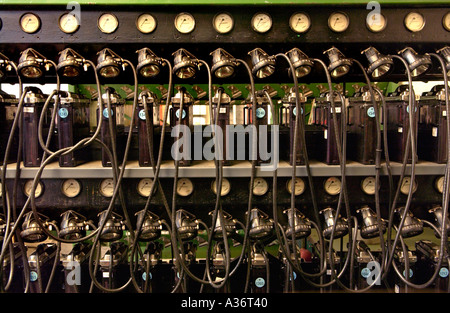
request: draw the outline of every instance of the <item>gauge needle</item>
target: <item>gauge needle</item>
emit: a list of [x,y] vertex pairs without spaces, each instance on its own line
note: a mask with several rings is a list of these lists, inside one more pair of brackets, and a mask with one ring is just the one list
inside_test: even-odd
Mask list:
[[260,23],[264,23],[264,18],[260,18],[257,25],[258,27]]
[[302,18],[298,18],[296,26],[299,26],[297,25],[301,22]]
[[70,183],[69,186],[67,186],[66,190],[65,188],[66,192],[71,186],[72,188],[73,183]]
[[225,20],[226,19],[222,18],[219,24],[220,27],[224,22],[226,24]]
[[141,25],[141,26],[145,24],[148,20],[149,19],[145,18]]
[[339,18],[338,16],[335,20],[334,26],[335,25],[338,23],[339,19]]

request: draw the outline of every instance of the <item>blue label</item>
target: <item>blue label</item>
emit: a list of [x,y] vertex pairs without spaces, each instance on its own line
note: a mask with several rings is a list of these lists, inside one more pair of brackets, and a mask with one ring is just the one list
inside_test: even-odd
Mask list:
[[[182,114],[182,118],[183,120],[186,116],[186,112],[183,108]],[[179,108],[176,112],[176,118],[179,118]]]
[[67,109],[65,108],[60,108],[58,112],[58,116],[59,114],[60,118],[64,118],[63,119],[67,117],[68,115],[69,114]]
[[265,285],[265,281],[264,278],[260,277],[256,279],[255,282],[256,287],[260,288],[264,286]]
[[289,278],[292,282],[292,280],[296,280],[297,276],[296,272],[293,272],[293,275]]
[[372,118],[375,117],[375,111],[374,107],[369,107],[367,110],[367,115]]
[[[406,109],[407,113],[409,113],[409,106],[407,106]],[[415,112],[417,112],[417,107],[415,107]]]
[[31,271],[30,274],[30,281],[34,282],[35,281],[38,279],[38,275],[37,272],[33,271]]
[[443,267],[443,268],[440,269],[439,273],[440,277],[444,278],[448,277],[449,274],[449,270],[448,269]]
[[[103,115],[105,118],[109,118],[108,110],[106,107],[103,111]],[[113,115],[113,111],[111,109],[111,117]]]
[[367,268],[363,268],[361,271],[361,276],[365,278],[368,278],[370,275],[371,274],[371,270],[370,269],[366,267]]
[[[293,109],[293,115],[296,116],[297,114],[297,109],[295,106]],[[301,112],[303,115],[303,108],[301,108]]]
[[[147,274],[145,271],[142,275],[142,278],[145,282],[147,278]],[[150,274],[148,276],[151,281],[152,278],[152,274],[151,273],[147,273]]]
[[258,118],[262,118],[264,117],[266,113],[264,109],[265,108],[257,108],[256,111],[256,117]]
[[[409,269],[409,277],[411,278],[413,275],[413,270],[411,269]],[[403,276],[405,276],[406,278],[405,273],[405,269],[403,272]]]
[[145,111],[144,109],[141,109],[138,114],[139,118],[143,120],[146,120],[146,116]]

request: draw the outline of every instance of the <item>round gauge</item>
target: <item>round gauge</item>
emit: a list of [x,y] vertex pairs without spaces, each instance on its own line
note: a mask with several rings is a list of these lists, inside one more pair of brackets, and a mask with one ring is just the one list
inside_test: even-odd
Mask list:
[[422,14],[415,12],[411,12],[409,13],[408,13],[404,20],[404,24],[407,29],[412,32],[416,32],[420,31],[424,28],[425,24],[425,20]]
[[441,176],[435,180],[435,186],[436,190],[440,193],[443,193],[444,176]]
[[376,190],[376,183],[375,185],[376,179],[373,177],[367,177],[363,179],[361,183],[361,188],[365,194],[370,195],[374,195]]
[[216,31],[221,34],[225,34],[230,32],[233,29],[234,25],[234,20],[232,16],[230,14],[226,13],[218,13],[213,19],[213,26]]
[[265,33],[269,31],[272,27],[272,19],[270,15],[266,13],[257,13],[252,17],[251,24],[253,30],[259,33]]
[[156,28],[157,24],[156,19],[151,15],[152,14],[144,13],[137,18],[136,22],[136,26],[139,31],[145,34],[152,33]]
[[114,182],[112,178],[103,179],[100,185],[100,193],[105,197],[112,197],[114,193],[115,185],[114,187]]
[[77,31],[80,25],[78,19],[75,15],[70,13],[67,13],[62,15],[59,19],[59,27],[64,33],[71,34]]
[[255,177],[257,178],[254,178],[253,186],[252,190],[254,195],[258,196],[262,196],[266,194],[269,189],[269,187],[268,183],[265,179],[260,177]]
[[[296,179],[295,177],[294,188],[294,192],[295,196],[302,195],[305,190],[305,183],[303,180],[303,179],[297,177]],[[286,187],[287,189],[290,194],[292,193],[292,179],[291,179],[287,182]]]
[[176,189],[177,194],[180,196],[186,197],[192,194],[194,188],[193,184],[191,180],[187,178],[180,178],[179,180],[178,178]]
[[341,191],[341,182],[339,178],[335,177],[330,177],[325,181],[324,186],[325,191],[330,195],[338,195]]
[[190,13],[182,12],[184,13],[180,13],[176,16],[174,21],[175,27],[179,32],[185,34],[189,33],[193,31],[196,23],[194,18]]
[[350,21],[348,17],[345,13],[341,12],[334,12],[329,16],[328,21],[328,25],[331,30],[335,32],[344,32],[348,28]]
[[[140,195],[144,197],[149,197],[151,192],[153,181],[152,179],[148,178],[144,178],[139,181],[137,186],[137,190]],[[156,190],[157,189],[153,190],[156,191]]]
[[41,23],[40,18],[36,15],[32,13],[25,13],[20,19],[20,23],[21,29],[25,32],[30,34],[34,33],[38,31],[41,25]]
[[290,17],[289,24],[290,27],[294,32],[299,33],[304,33],[308,31],[311,25],[311,21],[308,15],[304,13],[300,12],[296,13],[295,13]]
[[[411,183],[411,177],[407,176],[408,177],[404,177],[401,183],[401,185],[400,190],[402,194],[407,195],[408,195]],[[414,181],[412,192],[414,193],[417,189],[417,183],[418,182]]]
[[[34,180],[29,180],[25,183],[23,191],[25,195],[28,197],[31,195],[31,192]],[[38,182],[38,183],[35,190],[35,198],[37,198],[41,196],[43,192],[43,184],[40,182]]]
[[79,181],[75,179],[68,179],[64,181],[61,188],[62,188],[62,192],[66,197],[73,198],[79,195],[81,191],[81,185]]
[[450,31],[450,12],[448,12],[448,14],[447,12],[443,18],[443,27],[448,31]]
[[[223,196],[227,195],[230,191],[231,189],[231,185],[228,179],[224,178],[222,178],[221,192],[221,196]],[[211,185],[211,188],[214,193],[217,194],[217,190],[216,181],[214,180]]]
[[386,25],[387,27],[387,21],[383,14],[375,13],[377,14],[372,14],[371,16],[366,19],[366,25],[369,30],[373,32],[380,32],[385,29]]
[[98,22],[97,24],[100,31],[106,34],[109,34],[114,32],[118,29],[119,22],[116,16],[110,13],[104,13],[98,18]]

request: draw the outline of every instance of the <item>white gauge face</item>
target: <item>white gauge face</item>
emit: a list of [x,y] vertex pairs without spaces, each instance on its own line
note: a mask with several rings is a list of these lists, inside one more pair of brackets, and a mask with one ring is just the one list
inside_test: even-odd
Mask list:
[[253,30],[259,33],[265,33],[269,31],[272,27],[272,18],[266,13],[257,13],[252,17],[251,24]]
[[296,13],[291,16],[289,21],[289,25],[292,30],[297,33],[304,33],[308,31],[311,25],[311,21],[308,15],[304,13],[300,12]]
[[[24,193],[28,198],[31,194],[31,192],[33,184],[33,180],[29,180],[25,183],[24,188]],[[35,198],[37,198],[41,196],[43,192],[43,186],[41,182],[38,182],[38,183],[35,190]]]
[[[407,177],[409,176],[405,177],[404,177],[401,183],[401,185],[400,190],[402,194],[407,195],[408,195],[411,184],[411,177]],[[412,189],[413,194],[417,189],[417,183],[415,180]]]
[[79,181],[75,179],[68,179],[64,181],[61,188],[62,188],[62,192],[66,197],[73,198],[77,196],[81,193],[81,185]]
[[146,13],[139,16],[136,21],[136,26],[139,31],[146,34],[151,33],[156,29],[157,24],[156,19],[150,14]]
[[254,195],[258,196],[262,196],[266,194],[268,192],[269,188],[268,182],[264,179],[260,177],[256,177],[253,182],[253,186],[252,190]]
[[71,34],[77,31],[80,25],[78,19],[75,15],[70,13],[66,13],[61,16],[59,20],[59,26],[60,28],[64,33]]
[[441,176],[435,180],[435,186],[436,190],[440,193],[443,193],[444,177],[445,176]]
[[370,31],[375,32],[380,32],[385,29],[385,28],[387,25],[387,21],[383,14],[375,13],[366,19],[366,25]]
[[425,24],[425,20],[422,14],[415,12],[411,12],[405,17],[404,22],[405,26],[408,30],[412,32],[416,32],[420,31],[424,28]]
[[376,186],[375,181],[376,181],[374,177],[367,177],[363,179],[361,183],[361,188],[365,194],[370,195],[374,195],[376,190]]
[[196,23],[194,18],[191,14],[183,12],[184,13],[181,13],[176,16],[174,21],[175,27],[180,33],[186,34],[192,32],[195,28]]
[[[153,180],[149,178],[144,178],[140,180],[137,186],[137,190],[140,195],[144,197],[146,197],[150,196]],[[156,189],[155,190],[156,192]]]
[[38,31],[41,25],[41,22],[38,16],[32,13],[26,13],[21,17],[20,21],[20,25],[22,30],[27,33],[34,33]]
[[350,22],[348,17],[345,13],[339,12],[333,12],[329,17],[328,21],[328,25],[331,30],[335,32],[344,32],[348,27]]
[[179,196],[187,197],[187,196],[191,195],[194,189],[194,186],[191,180],[187,178],[179,178],[177,182],[176,191]]
[[230,14],[226,13],[218,13],[213,19],[213,26],[216,31],[217,32],[221,34],[225,34],[230,32],[233,29],[234,25],[234,20],[232,16]]
[[[295,177],[294,188],[294,192],[295,196],[302,195],[305,190],[305,183],[302,178],[297,177],[296,179]],[[286,187],[287,189],[290,194],[292,194],[292,179],[291,179],[287,182]]]
[[[221,196],[225,196],[229,193],[231,189],[231,185],[228,179],[224,178],[222,178],[221,192]],[[211,185],[211,188],[214,193],[217,194],[217,190],[216,181],[214,180]]]
[[448,31],[450,31],[450,12],[448,12],[448,14],[447,12],[443,18],[443,27]]
[[339,178],[335,177],[330,177],[325,181],[324,186],[325,191],[330,195],[338,195],[341,191],[341,182]]
[[98,24],[97,24],[100,31],[106,34],[109,34],[114,32],[118,29],[119,22],[116,16],[110,13],[105,13],[100,16],[98,20]]
[[100,185],[100,193],[105,197],[112,197],[114,193],[114,183],[113,179],[109,178],[102,180],[102,181]]

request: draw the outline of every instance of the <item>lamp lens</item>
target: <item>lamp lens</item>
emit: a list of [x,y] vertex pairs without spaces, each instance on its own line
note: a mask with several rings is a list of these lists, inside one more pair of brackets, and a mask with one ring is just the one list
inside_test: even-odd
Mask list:
[[119,75],[120,71],[117,66],[106,66],[100,69],[100,75],[106,78],[111,78],[116,77]]
[[147,65],[140,70],[140,74],[144,77],[152,77],[158,75],[160,71],[159,67],[156,65]]
[[234,68],[231,66],[223,66],[215,71],[215,75],[219,78],[227,78],[233,75],[234,71]]
[[21,72],[22,75],[28,78],[37,78],[41,77],[43,73],[41,69],[37,67],[33,66],[27,66],[22,69]]

